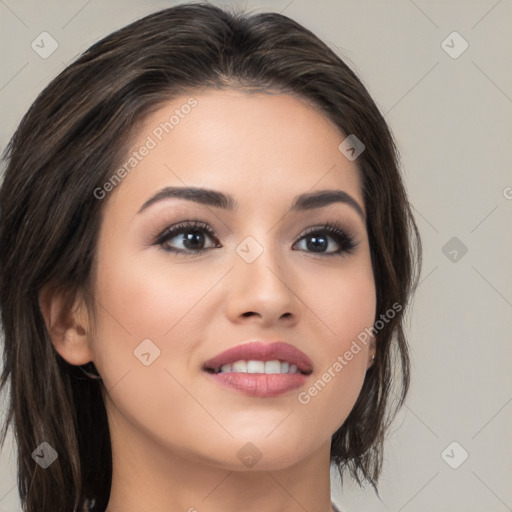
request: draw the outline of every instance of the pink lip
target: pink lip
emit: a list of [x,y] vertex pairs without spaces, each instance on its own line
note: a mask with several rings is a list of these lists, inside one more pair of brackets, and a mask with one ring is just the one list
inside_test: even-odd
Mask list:
[[303,386],[310,376],[302,373],[288,374],[258,374],[238,373],[234,372],[232,373],[206,373],[206,376],[212,379],[220,385],[233,389],[247,395],[261,397],[273,397]]
[[[309,357],[301,351],[288,343],[280,341],[272,343],[249,342],[236,346],[221,353],[209,360],[203,365],[203,369],[209,377],[221,385],[251,396],[266,397],[273,397],[303,386],[312,372],[313,366]],[[230,364],[236,361],[250,359],[265,361],[276,360],[285,361],[296,365],[299,370],[304,373],[285,374],[243,373],[236,372],[222,373],[212,373],[212,370],[216,370],[225,364]]]
[[241,344],[227,350],[217,355],[204,363],[203,369],[217,369],[226,364],[230,364],[240,360],[259,360],[263,361],[278,360],[295,364],[300,371],[306,373],[311,373],[313,368],[312,362],[308,356],[294,346],[282,341],[278,341],[270,343],[264,343],[255,341]]

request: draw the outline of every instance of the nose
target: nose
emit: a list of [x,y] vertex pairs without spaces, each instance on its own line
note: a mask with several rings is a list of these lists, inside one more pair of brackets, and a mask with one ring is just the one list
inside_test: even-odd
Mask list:
[[277,255],[275,251],[264,248],[263,252],[253,261],[249,263],[237,254],[234,257],[234,269],[229,273],[227,309],[227,315],[233,323],[255,323],[261,327],[292,326],[299,320],[301,302],[297,294],[298,280],[293,274],[293,269],[285,264],[282,255]]

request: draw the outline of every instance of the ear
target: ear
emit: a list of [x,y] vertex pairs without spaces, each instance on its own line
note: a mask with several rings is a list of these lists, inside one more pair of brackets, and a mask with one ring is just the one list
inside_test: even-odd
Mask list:
[[94,355],[91,346],[89,316],[81,295],[71,307],[66,302],[64,293],[53,285],[48,285],[41,290],[39,297],[39,304],[48,331],[53,344],[58,353],[69,363],[73,365],[81,365],[91,361]]

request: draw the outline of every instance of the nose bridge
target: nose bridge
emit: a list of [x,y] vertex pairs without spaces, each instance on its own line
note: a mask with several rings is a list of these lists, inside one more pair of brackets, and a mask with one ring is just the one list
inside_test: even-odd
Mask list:
[[236,316],[243,315],[249,312],[257,313],[263,318],[275,320],[283,315],[297,314],[297,299],[293,292],[293,284],[292,267],[286,264],[286,256],[274,240],[275,231],[271,230],[265,233],[248,236],[236,246],[233,264],[234,268],[231,278],[230,313]]
[[281,280],[286,276],[281,276],[283,268],[285,267],[283,259],[285,255],[281,254],[278,245],[273,239],[274,234],[272,230],[266,233],[261,232],[256,235],[249,235],[238,244],[236,248],[235,271],[242,280],[251,282],[253,286],[265,285],[265,287],[270,286],[277,289],[283,285]]

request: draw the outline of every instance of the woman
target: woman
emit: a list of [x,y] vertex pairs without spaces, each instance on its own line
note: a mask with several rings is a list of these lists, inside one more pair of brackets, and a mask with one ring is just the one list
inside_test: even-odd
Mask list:
[[[386,429],[407,394],[410,361],[402,321],[420,269],[420,241],[399,173],[396,150],[386,123],[359,79],[321,40],[300,25],[280,14],[235,15],[208,4],[182,4],[143,18],[97,42],[50,83],[25,115],[5,154],[7,167],[0,194],[0,304],[5,341],[1,386],[10,385],[8,417],[3,434],[11,422],[17,437],[19,494],[26,511],[123,511],[336,510],[330,499],[329,464],[377,488]],[[398,403],[390,407],[394,385]]]

